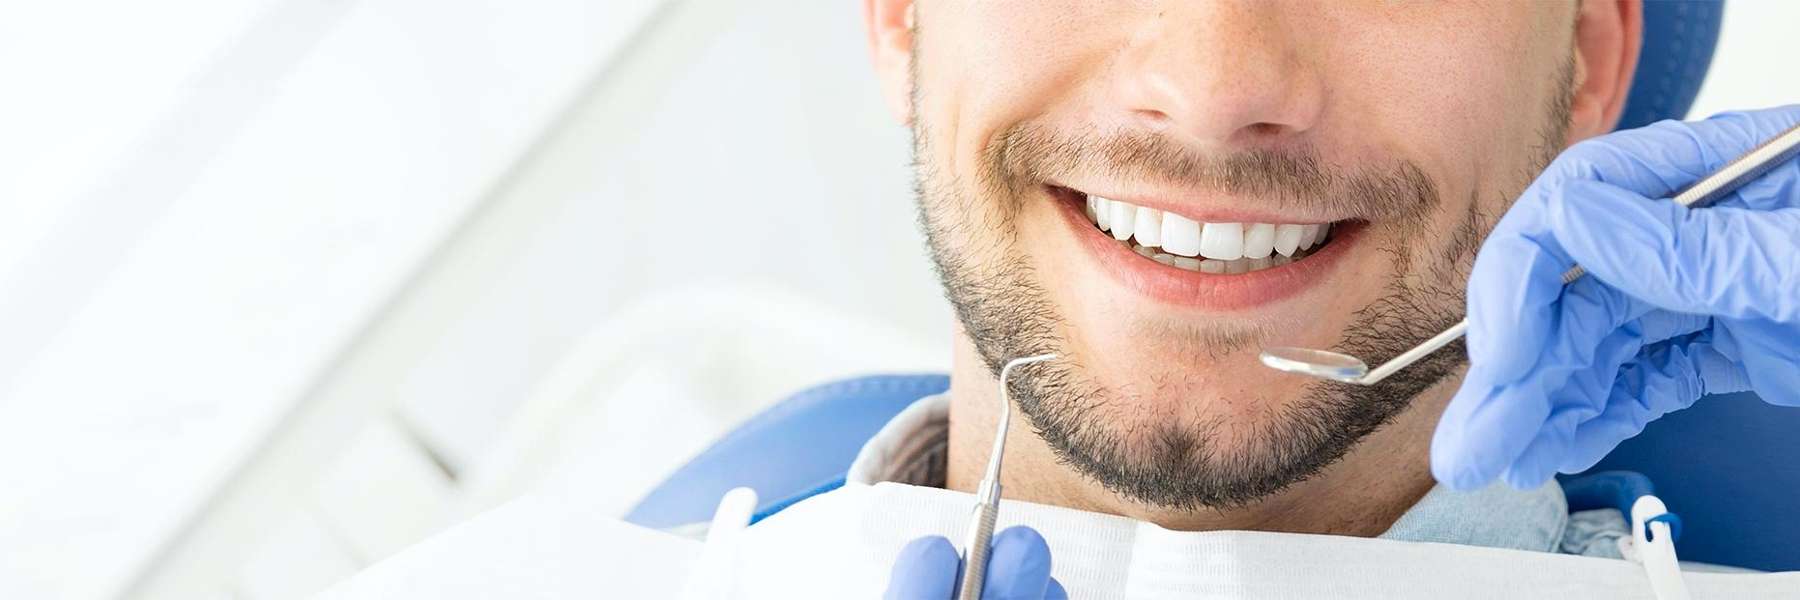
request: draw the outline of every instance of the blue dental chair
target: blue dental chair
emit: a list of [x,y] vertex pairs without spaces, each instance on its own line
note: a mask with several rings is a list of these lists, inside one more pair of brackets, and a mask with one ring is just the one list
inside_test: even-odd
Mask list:
[[[1684,522],[1677,546],[1682,559],[1765,570],[1800,570],[1800,441],[1800,409],[1769,406],[1748,393],[1705,397],[1692,407],[1651,423],[1643,433],[1621,445],[1589,473],[1561,478],[1573,510],[1615,507],[1619,501],[1595,489],[1619,490],[1618,482],[1641,482],[1643,478],[1617,475],[1619,471],[1638,472],[1657,484],[1656,492]],[[918,398],[947,390],[949,379],[941,374],[867,376],[825,384],[793,395],[744,423],[674,473],[627,514],[627,521],[660,529],[708,520],[723,492],[742,485],[756,489],[762,502],[758,518],[838,485],[858,450],[894,415]],[[1644,45],[1619,128],[1633,128],[1685,115],[1704,78],[1717,39],[1722,2],[1647,2],[1644,7]]]

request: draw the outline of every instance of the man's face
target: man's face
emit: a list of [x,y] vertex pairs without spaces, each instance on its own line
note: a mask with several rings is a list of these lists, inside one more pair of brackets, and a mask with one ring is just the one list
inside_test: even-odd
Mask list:
[[1412,397],[1459,371],[1460,349],[1449,349],[1376,387],[1358,388],[1286,375],[1260,366],[1256,354],[1265,345],[1331,348],[1378,363],[1459,320],[1464,279],[1481,237],[1563,142],[1570,83],[1572,9],[1567,5],[1525,2],[1422,4],[1406,2],[1095,2],[1088,0],[970,0],[916,5],[911,98],[922,225],[964,330],[991,370],[1014,358],[1054,351],[1064,358],[1029,370],[1015,393],[1034,426],[1066,462],[1117,492],[1149,504],[1180,508],[1234,506],[1272,494],[1339,459],[1360,439],[1407,408]]

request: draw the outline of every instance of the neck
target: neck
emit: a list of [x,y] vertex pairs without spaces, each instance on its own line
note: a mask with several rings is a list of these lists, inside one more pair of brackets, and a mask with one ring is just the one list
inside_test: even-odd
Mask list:
[[[1362,536],[1379,536],[1434,485],[1428,466],[1428,445],[1434,423],[1461,376],[1448,378],[1413,401],[1413,406],[1362,441],[1344,457],[1321,472],[1278,493],[1242,507],[1184,511],[1149,505],[1118,495],[1063,463],[1022,415],[1014,414],[1006,442],[1002,481],[1006,498],[1129,517],[1173,530],[1258,530]],[[972,493],[984,474],[998,419],[997,384],[965,337],[959,333],[952,375],[947,487]]]

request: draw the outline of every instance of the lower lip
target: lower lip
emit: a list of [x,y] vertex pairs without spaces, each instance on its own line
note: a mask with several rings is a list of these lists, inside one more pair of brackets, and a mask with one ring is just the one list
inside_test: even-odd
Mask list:
[[1127,287],[1165,303],[1186,307],[1220,311],[1248,309],[1276,302],[1294,296],[1322,283],[1328,273],[1356,242],[1363,228],[1361,222],[1341,222],[1334,225],[1330,242],[1318,251],[1301,260],[1278,266],[1239,274],[1218,274],[1190,271],[1156,262],[1138,254],[1127,245],[1097,228],[1085,215],[1079,202],[1057,195],[1055,203],[1078,240],[1111,276]]

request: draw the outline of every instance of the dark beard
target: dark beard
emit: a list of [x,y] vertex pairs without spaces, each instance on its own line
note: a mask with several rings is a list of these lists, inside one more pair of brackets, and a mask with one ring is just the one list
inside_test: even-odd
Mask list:
[[[1319,382],[1304,398],[1249,436],[1257,446],[1224,453],[1213,442],[1229,424],[1215,421],[1192,426],[1166,421],[1138,434],[1141,440],[1135,448],[1109,425],[1120,408],[1135,405],[1134,399],[1101,388],[1082,374],[1088,367],[1068,359],[1021,367],[1012,379],[1010,393],[1039,436],[1068,464],[1113,492],[1149,504],[1182,510],[1242,505],[1268,496],[1309,477],[1344,456],[1355,444],[1405,410],[1413,398],[1456,370],[1464,355],[1460,342],[1371,387]],[[972,342],[992,374],[1012,358],[1051,353],[1070,356],[1055,326],[1062,321],[1025,259],[1007,257],[995,275],[980,276],[963,257],[949,250],[928,215],[923,215],[934,262],[951,304]],[[1389,283],[1389,295],[1358,312],[1357,323],[1334,349],[1356,356],[1390,358],[1460,320],[1461,292],[1458,288],[1411,289],[1398,279]]]
[[[1041,181],[1046,171],[1100,166],[1115,172],[1255,193],[1274,203],[1326,202],[1325,198],[1356,198],[1362,213],[1380,215],[1403,232],[1394,239],[1425,239],[1429,218],[1442,208],[1435,185],[1416,168],[1404,162],[1385,172],[1334,172],[1308,158],[1254,153],[1217,160],[1189,155],[1154,138],[1127,137],[1089,143],[1019,126],[993,139],[975,190],[986,198],[970,197],[954,177],[945,177],[927,163],[928,128],[915,116],[914,149],[920,224],[946,295],[978,353],[996,379],[1005,361],[1054,352],[1064,358],[1020,368],[1009,390],[1025,417],[1063,462],[1117,494],[1142,503],[1178,510],[1236,507],[1264,499],[1314,475],[1345,456],[1358,443],[1405,411],[1417,396],[1457,372],[1467,357],[1460,340],[1372,387],[1317,381],[1301,399],[1239,438],[1247,441],[1234,448],[1223,447],[1224,430],[1245,425],[1217,419],[1196,423],[1168,419],[1125,434],[1112,427],[1138,405],[1137,398],[1098,386],[1057,329],[1067,324],[1016,243],[1014,224],[1028,181]],[[1405,247],[1380,248],[1395,258],[1396,274],[1384,284],[1385,296],[1358,311],[1334,350],[1379,364],[1460,321],[1464,300],[1462,285],[1479,245],[1495,220],[1470,203],[1470,211],[1450,235],[1445,259],[1418,271]],[[1515,183],[1520,190],[1560,149],[1568,112],[1565,101],[1551,107],[1551,124],[1541,133],[1536,164]],[[1572,70],[1565,72],[1561,97],[1567,99]],[[1219,346],[1212,357],[1242,348]],[[1207,341],[1229,345],[1230,335]]]

